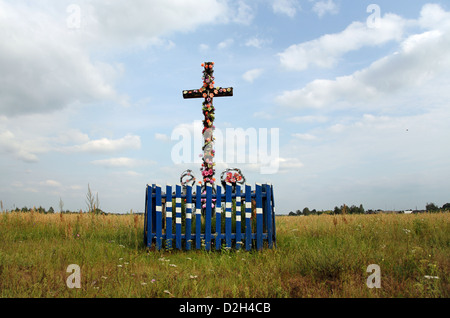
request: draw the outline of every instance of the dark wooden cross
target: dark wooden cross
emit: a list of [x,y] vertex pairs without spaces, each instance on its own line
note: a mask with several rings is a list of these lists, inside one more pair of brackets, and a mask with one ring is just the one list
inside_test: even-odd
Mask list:
[[213,105],[213,98],[216,97],[233,96],[233,87],[225,88],[214,86],[214,81],[213,70],[214,62],[206,62],[201,65],[204,67],[203,76],[203,85],[200,89],[186,90],[183,91],[183,99],[204,98],[203,106],[202,108],[204,116],[203,125],[203,130],[202,132],[204,140],[203,149],[203,161],[201,169],[203,178],[203,185],[209,184],[212,185],[215,183],[214,155],[215,153],[213,148],[214,142],[213,132],[215,128],[214,124],[215,114],[215,109]]

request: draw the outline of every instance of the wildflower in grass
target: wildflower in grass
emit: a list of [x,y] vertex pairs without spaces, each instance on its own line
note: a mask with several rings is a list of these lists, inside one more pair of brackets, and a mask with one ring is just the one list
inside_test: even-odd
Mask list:
[[100,277],[105,280],[109,277],[104,276],[102,276]]
[[164,293],[171,295],[173,294],[169,291],[167,290],[166,290],[164,290]]
[[195,279],[199,276],[195,275],[190,275],[189,277],[192,279]]
[[120,264],[118,265],[116,266],[120,268],[123,266]]
[[128,265],[130,263],[128,262],[124,262],[124,265]]
[[169,264],[169,266],[174,267],[178,267],[174,264]]
[[411,231],[408,229],[404,229],[402,230],[406,233],[404,234],[409,234]]
[[151,283],[155,283],[156,281],[156,279],[152,279],[151,282]]
[[141,282],[142,287],[143,286],[147,285],[147,283],[145,282]]

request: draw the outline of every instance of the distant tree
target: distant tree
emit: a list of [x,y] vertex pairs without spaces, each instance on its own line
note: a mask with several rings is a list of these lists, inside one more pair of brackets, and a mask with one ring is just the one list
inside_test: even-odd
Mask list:
[[48,213],[54,213],[54,211],[53,207],[50,207],[48,211]]
[[440,209],[433,203],[427,203],[426,206],[426,211],[429,212],[436,212]]
[[306,215],[310,215],[310,211],[308,207],[305,207],[302,212],[304,216],[305,215],[306,217]]
[[290,211],[289,214],[289,216],[297,216],[295,215],[297,214],[292,211]]
[[365,210],[362,204],[360,204],[359,211],[360,214],[364,214],[365,212]]
[[442,206],[442,210],[450,210],[450,203],[447,203]]
[[300,210],[296,210],[296,215],[301,215],[301,211]]
[[342,212],[342,210],[336,206],[335,207],[333,213],[333,214],[337,215],[335,214],[341,214]]

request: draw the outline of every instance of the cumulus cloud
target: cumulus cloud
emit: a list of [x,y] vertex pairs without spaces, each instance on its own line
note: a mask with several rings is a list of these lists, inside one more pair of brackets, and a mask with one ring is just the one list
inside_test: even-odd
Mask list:
[[288,17],[292,18],[296,15],[297,11],[301,9],[301,7],[298,1],[296,0],[274,0],[272,4],[272,8],[274,13],[287,15]]
[[407,21],[402,18],[393,14],[386,14],[382,19],[378,28],[368,28],[366,24],[362,22],[353,22],[343,31],[339,33],[329,34],[324,35],[317,39],[310,41],[290,46],[285,51],[278,54],[281,65],[290,70],[303,71],[314,65],[323,68],[329,68],[333,66],[338,62],[340,57],[349,52],[354,51],[366,46],[376,46],[381,45],[390,41],[400,41]]
[[0,131],[0,154],[4,154],[11,155],[16,158],[22,161],[29,163],[33,163],[38,161],[38,158],[33,150],[32,151],[33,147],[25,142],[18,140],[16,136],[12,132],[8,130],[3,130],[5,131]]
[[256,68],[248,71],[243,74],[243,76],[242,76],[245,81],[252,83],[254,82],[254,80],[261,76],[264,70],[260,68]]
[[0,68],[2,72],[0,79],[0,114],[11,116],[27,113],[35,113],[48,112],[62,108],[75,101],[86,102],[91,102],[99,100],[118,100],[118,96],[113,87],[114,80],[121,71],[120,67],[104,63],[92,61],[85,49],[81,46],[79,41],[70,34],[69,30],[49,13],[35,12],[31,7],[23,6],[16,6],[0,1],[0,39]]
[[91,162],[92,164],[107,167],[114,168],[125,167],[129,168],[139,166],[153,164],[155,163],[153,161],[145,160],[141,160],[132,158],[124,157],[119,157],[117,158],[111,158],[107,159],[97,160]]
[[251,8],[242,1],[232,5],[224,1],[214,0],[160,0],[150,1],[138,0],[131,4],[123,2],[112,2],[104,0],[94,0],[89,3],[75,4],[60,2],[56,5],[50,5],[46,2],[8,2],[0,0],[0,68],[2,72],[0,79],[0,115],[15,116],[30,113],[46,113],[62,109],[76,102],[87,103],[106,101],[127,105],[127,97],[118,92],[115,86],[116,81],[124,72],[123,65],[92,58],[92,51],[107,48],[114,51],[126,47],[155,45],[173,47],[174,42],[161,40],[162,37],[175,32],[186,32],[191,31],[204,24],[227,23],[248,23],[252,18]]
[[340,11],[339,10],[338,6],[332,1],[334,0],[330,0],[326,1],[321,1],[315,2],[312,10],[320,17],[321,17],[328,13],[332,14],[336,14]]
[[[296,107],[311,107],[315,108],[332,107],[350,107],[357,105],[365,106],[376,101],[383,96],[390,96],[406,89],[416,89],[431,80],[448,74],[450,69],[450,58],[448,54],[450,47],[450,29],[447,25],[449,20],[442,19],[439,28],[426,31],[408,36],[400,42],[398,51],[374,62],[368,67],[346,76],[340,76],[333,80],[320,79],[312,81],[302,88],[285,92],[276,98],[280,104]],[[435,7],[424,6],[419,22],[432,20],[428,15],[445,17],[443,13]],[[397,17],[395,21],[401,21]]]
[[91,140],[85,143],[78,145],[71,146],[62,148],[62,151],[67,152],[76,152],[99,153],[114,153],[126,150],[133,149],[140,149],[141,145],[141,141],[139,136],[132,135],[128,135],[124,137],[119,139],[113,139],[103,138],[95,140]]

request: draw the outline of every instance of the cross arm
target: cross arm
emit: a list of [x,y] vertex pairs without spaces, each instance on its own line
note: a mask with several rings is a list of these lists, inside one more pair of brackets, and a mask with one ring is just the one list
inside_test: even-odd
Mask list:
[[[219,88],[214,88],[213,90],[209,90],[209,92],[214,94],[213,97],[218,97],[233,96],[233,87],[225,88],[217,87]],[[183,98],[186,99],[198,98],[202,98],[206,97],[202,94],[206,94],[206,90],[201,91],[197,89],[193,90],[184,90],[183,93]]]

